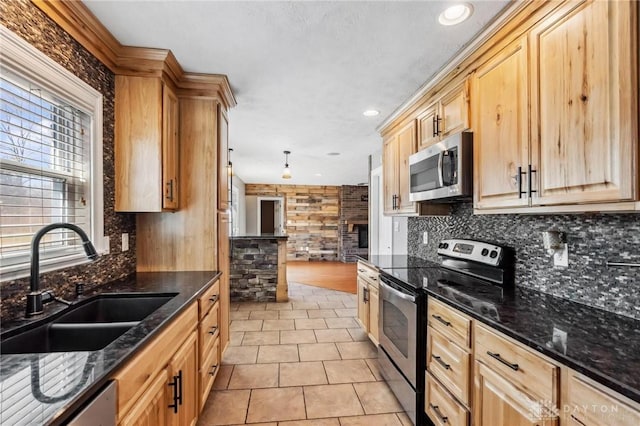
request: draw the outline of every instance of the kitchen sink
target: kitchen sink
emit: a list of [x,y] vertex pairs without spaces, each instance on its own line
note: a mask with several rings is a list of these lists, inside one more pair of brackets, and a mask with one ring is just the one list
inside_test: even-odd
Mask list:
[[176,293],[125,293],[99,295],[85,300],[54,315],[23,327],[9,331],[0,336],[0,354],[10,354],[85,351],[95,351],[105,347],[178,294]]
[[60,316],[55,319],[55,323],[105,323],[139,321],[143,319],[163,305],[178,293],[132,293],[130,294],[110,294],[100,295],[85,301],[80,305],[73,305]]

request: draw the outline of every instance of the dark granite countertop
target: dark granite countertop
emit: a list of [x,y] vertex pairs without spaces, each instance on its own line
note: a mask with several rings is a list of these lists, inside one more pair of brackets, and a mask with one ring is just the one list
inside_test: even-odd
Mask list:
[[[213,271],[189,271],[185,272],[160,272],[138,273],[125,279],[101,286],[92,294],[86,294],[85,297],[104,293],[149,292],[179,293],[165,304],[103,349],[91,352],[63,352],[38,354],[0,355],[0,379],[1,399],[0,424],[62,424],[84,403],[106,384],[115,371],[142,348],[205,290],[219,278],[220,273]],[[3,324],[3,331],[34,321],[22,319]],[[48,308],[48,313],[52,313],[60,307]]]
[[281,239],[288,239],[288,235],[284,234],[264,234],[256,235],[244,234],[239,235],[234,235],[229,238],[232,240],[239,240],[243,239],[248,240],[258,240],[262,239],[266,240]]
[[366,259],[360,256],[355,256],[359,259],[369,264],[379,268],[416,268],[435,267],[439,266],[437,263],[417,257],[406,255],[371,255]]
[[[395,278],[410,282],[427,292],[428,296],[436,298],[547,356],[640,403],[640,321],[537,291],[516,286],[515,290],[507,291],[489,284],[478,285],[477,280],[459,279],[452,281],[438,268],[396,270]],[[380,269],[385,269],[372,258],[371,262]],[[564,343],[560,337],[563,332],[567,334]]]

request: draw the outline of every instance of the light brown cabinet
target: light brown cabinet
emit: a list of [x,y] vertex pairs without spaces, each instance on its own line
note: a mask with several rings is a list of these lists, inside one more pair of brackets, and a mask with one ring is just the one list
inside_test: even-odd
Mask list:
[[533,211],[536,206],[568,206],[592,203],[611,203],[638,200],[637,67],[636,2],[604,2],[588,0],[565,3],[549,14],[524,35],[477,69],[473,79],[475,175],[475,207],[477,211],[492,209],[517,212],[525,207]]
[[221,318],[223,298],[222,297],[222,277],[198,298],[199,313],[198,334],[198,365],[194,368],[198,373],[198,408],[197,406],[198,413],[202,411],[206,402],[214,382],[219,370],[219,361],[221,358],[220,346],[221,333],[223,322]]
[[230,157],[229,153],[228,134],[228,119],[226,113],[220,104],[217,105],[218,135],[218,209],[225,211],[228,209],[229,197],[229,180],[230,176],[229,161]]
[[542,21],[530,32],[531,52],[531,76],[532,152],[531,163],[536,172],[531,176],[537,191],[532,198],[532,205],[543,205],[631,200],[637,197],[638,176],[637,165],[638,145],[637,110],[637,38],[632,29],[637,17],[637,2],[627,1],[614,2],[584,1],[568,3]]
[[550,411],[537,400],[533,399],[499,374],[484,364],[476,361],[475,370],[474,426],[494,426],[498,425],[521,426],[558,426],[558,417],[556,412]]
[[386,137],[383,143],[383,177],[384,215],[408,214],[411,215],[417,213],[417,204],[410,201],[409,156],[416,152],[416,121],[413,119],[410,123],[401,128],[396,132],[391,134]]
[[357,268],[357,290],[358,304],[357,306],[358,320],[363,328],[368,334],[369,338],[377,345],[379,340],[379,290],[378,286],[379,278],[379,273],[375,268],[361,261],[358,261]]
[[169,411],[166,424],[172,426],[195,426],[199,412],[198,408],[199,404],[198,389],[198,364],[197,362],[198,344],[196,331],[192,331],[186,340],[176,352],[169,364],[168,370],[170,379],[169,384],[170,389],[168,397],[170,403],[167,407]]
[[115,89],[115,210],[121,212],[158,212],[177,209],[179,204],[178,113],[178,101],[170,84],[160,78],[116,75]]
[[[469,422],[469,411],[449,394],[445,389],[430,373],[426,373],[425,382],[425,411],[436,426],[468,426]],[[494,426],[500,425],[497,422]]]
[[640,417],[639,404],[629,400],[602,386],[574,371],[568,370],[567,377],[566,396],[567,400],[563,411],[566,417],[563,423],[573,426],[636,426],[640,424]]
[[[228,212],[218,212],[218,269],[222,274],[219,281],[220,283],[220,347],[223,353],[229,343],[230,305],[230,242],[229,238],[230,226],[230,217]],[[286,273],[283,275],[286,277]]]
[[418,150],[424,149],[453,134],[461,132],[469,128],[469,90],[468,81],[466,80],[445,91],[444,95],[430,105],[421,113],[417,116],[418,124]]
[[473,122],[474,136],[474,205],[475,209],[525,206],[529,203],[525,185],[527,185],[526,174],[529,161],[529,136],[527,50],[527,39],[522,38],[510,45],[486,63],[479,67],[473,76],[472,85],[474,108]]
[[156,425],[175,424],[177,413],[167,407],[180,395],[182,403],[178,402],[179,421],[190,421],[184,424],[192,424],[193,413],[197,414],[197,337],[195,327],[198,317],[198,304],[194,303],[187,308],[163,331],[112,377],[117,383],[117,412],[118,424],[135,425],[152,424]]

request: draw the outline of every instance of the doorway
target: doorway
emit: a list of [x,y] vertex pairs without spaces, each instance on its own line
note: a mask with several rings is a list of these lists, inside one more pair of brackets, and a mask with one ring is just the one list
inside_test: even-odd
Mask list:
[[284,199],[281,197],[257,197],[257,235],[268,234],[284,234]]

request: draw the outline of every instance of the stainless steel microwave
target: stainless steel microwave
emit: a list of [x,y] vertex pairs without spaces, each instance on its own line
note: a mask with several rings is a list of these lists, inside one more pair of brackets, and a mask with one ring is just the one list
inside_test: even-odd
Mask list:
[[472,196],[473,188],[473,147],[472,132],[462,132],[447,138],[438,143],[416,153],[409,157],[410,175],[410,201],[417,201],[434,200],[451,201],[462,198],[468,198]]

